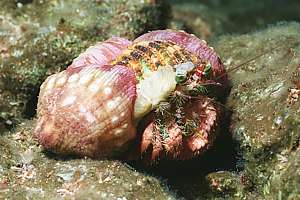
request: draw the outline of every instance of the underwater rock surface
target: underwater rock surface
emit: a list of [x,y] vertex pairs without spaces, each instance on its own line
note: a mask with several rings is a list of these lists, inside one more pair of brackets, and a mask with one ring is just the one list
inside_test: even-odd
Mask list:
[[228,19],[223,12],[217,12],[209,6],[202,2],[179,1],[172,4],[171,5],[172,14],[173,18],[168,25],[170,28],[177,29],[183,29],[189,32],[192,32],[200,38],[205,40],[209,40],[213,38],[213,37],[222,33],[226,30],[226,28],[230,23]]
[[65,0],[41,1],[37,0],[29,1],[16,1],[4,0],[0,2],[0,40],[1,44],[0,51],[0,62],[2,63],[0,67],[0,131],[4,130],[18,123],[23,117],[30,118],[35,114],[36,98],[38,94],[38,89],[40,85],[46,77],[65,68],[86,48],[97,41],[101,41],[112,36],[121,36],[132,39],[148,30],[156,29],[164,27],[165,21],[168,11],[168,7],[166,1],[140,1],[136,0],[130,1],[116,0],[118,1],[107,0],[101,1],[95,0],[91,1],[79,0]]
[[276,4],[274,0],[230,0],[232,1],[224,0],[212,0],[208,1],[194,0],[188,0],[184,1],[180,0],[172,0],[171,8],[173,17],[169,24],[169,27],[183,29],[193,33],[199,37],[206,40],[215,40],[216,36],[234,33],[242,34],[257,30],[264,28],[269,24],[273,24],[283,20],[288,21],[300,21],[299,12],[299,1],[295,0],[276,0]]
[[[252,182],[251,192],[261,198],[266,199],[298,199],[300,196],[299,190],[300,180],[300,173],[299,169],[300,159],[299,153],[300,125],[300,101],[298,98],[300,91],[300,25],[297,23],[289,23],[287,24],[280,24],[262,31],[251,34],[233,37],[224,37],[217,43],[217,49],[227,66],[228,72],[234,66],[243,62],[264,52],[270,51],[270,52],[246,64],[241,68],[233,72],[229,73],[229,78],[232,82],[232,89],[226,106],[232,110],[231,129],[233,136],[240,144],[240,150],[244,160],[243,178],[247,177],[248,181]],[[250,194],[244,194],[241,196],[247,196]]]
[[36,121],[26,121],[12,134],[8,134],[0,137],[0,151],[1,155],[0,162],[0,199],[8,198],[9,199],[175,199],[175,196],[169,192],[165,184],[155,177],[138,172],[129,166],[119,161],[105,160],[101,161],[86,159],[59,158],[49,154],[45,154],[37,143],[32,137],[33,125]]

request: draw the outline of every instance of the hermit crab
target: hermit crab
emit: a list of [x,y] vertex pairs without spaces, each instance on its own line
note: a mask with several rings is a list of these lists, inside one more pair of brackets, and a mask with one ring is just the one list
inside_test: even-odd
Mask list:
[[130,159],[142,160],[151,163],[162,159],[171,160],[183,160],[195,158],[208,149],[217,135],[223,109],[217,101],[218,96],[226,89],[228,80],[224,67],[217,54],[206,43],[195,36],[182,31],[170,30],[159,30],[147,33],[132,41],[117,37],[112,38],[90,47],[76,58],[66,70],[48,77],[41,86],[38,102],[37,115],[38,119],[34,134],[38,141],[44,148],[59,154],[67,155],[72,154],[96,158],[103,158],[122,155],[126,152],[130,152],[135,156],[124,156]]

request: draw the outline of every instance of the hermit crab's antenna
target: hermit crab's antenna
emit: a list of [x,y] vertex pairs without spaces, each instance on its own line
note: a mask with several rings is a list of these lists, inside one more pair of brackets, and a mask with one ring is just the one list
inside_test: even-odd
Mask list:
[[[233,72],[237,70],[243,66],[261,57],[270,53],[272,53],[276,50],[282,47],[283,46],[277,45],[279,46],[274,47],[259,54],[239,64],[228,70],[224,73],[216,77],[215,80],[217,80],[223,77],[227,74],[231,72]],[[213,100],[215,99],[211,98],[210,99],[227,110],[232,111],[230,108],[228,108],[223,104],[217,101],[215,101]],[[299,45],[300,45],[300,42],[298,42],[294,44],[286,48],[293,48]],[[217,85],[219,84],[213,83],[203,83],[202,86],[209,85]],[[197,99],[200,97],[195,97],[189,96],[189,98],[193,99]]]
[[[233,72],[245,65],[263,56],[273,52],[278,49],[282,47],[283,46],[278,45],[278,46],[272,48],[257,55],[239,64],[228,70],[224,73],[217,77],[216,78],[215,80],[217,80],[223,77],[228,73]],[[294,44],[287,48],[292,48],[297,46],[300,45],[300,42],[298,42]]]

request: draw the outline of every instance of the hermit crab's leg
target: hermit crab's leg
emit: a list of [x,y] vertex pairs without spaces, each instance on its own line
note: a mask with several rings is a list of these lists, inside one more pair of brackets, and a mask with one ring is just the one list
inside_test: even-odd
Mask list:
[[148,125],[146,129],[144,130],[143,131],[142,137],[141,138],[140,149],[141,153],[146,152],[152,144],[152,143],[154,140],[154,132],[157,131],[155,132],[159,131],[154,129],[154,125],[153,123],[149,125]]
[[162,139],[159,129],[156,129],[159,131],[155,131],[155,129],[152,134],[154,135],[154,136],[153,140],[154,139],[152,143],[153,147],[152,148],[151,160],[154,161],[158,160],[162,154],[164,149],[163,148],[162,141],[163,143]]
[[79,55],[72,63],[68,68],[69,72],[71,70],[79,70],[89,64],[106,65],[107,65],[123,52],[132,42],[126,39],[118,37],[113,37],[105,41],[101,42],[100,42],[90,47],[84,52]]
[[186,137],[183,142],[183,150],[179,156],[181,160],[188,159],[194,157],[199,154],[203,153],[212,144],[215,139],[217,130],[215,129],[219,126],[223,108],[218,104],[208,97],[202,97],[198,101],[194,102],[192,106],[186,109],[187,115],[191,116],[192,112],[196,110],[199,114],[199,122],[198,127],[196,131],[193,135]]
[[168,133],[168,137],[163,141],[163,145],[167,155],[173,159],[177,159],[180,153],[180,151],[182,147],[182,138],[183,140],[182,132],[179,127],[176,123],[170,123],[167,129]]
[[142,155],[146,156],[146,159],[149,159],[150,163],[156,161],[160,156],[163,151],[162,140],[160,133],[159,127],[154,123],[150,123],[143,132],[141,140],[140,148],[141,154]]
[[156,41],[154,40],[170,41],[186,49],[190,52],[193,53],[203,60],[206,61],[210,62],[212,66],[213,76],[213,78],[220,77],[220,78],[216,81],[222,85],[226,86],[227,80],[227,75],[222,75],[226,73],[225,70],[224,66],[216,52],[210,47],[208,46],[204,40],[201,40],[195,36],[191,34],[189,34],[183,31],[169,30],[156,30],[158,31],[153,31],[145,34],[137,38],[134,42],[145,41]]
[[172,159],[176,159],[180,152],[182,141],[182,133],[178,125],[173,121],[168,123],[166,126],[169,126],[164,130],[162,130],[155,121],[156,117],[154,114],[150,114],[147,118],[148,123],[144,126],[146,126],[140,134],[142,139],[137,143],[139,147],[140,154],[143,155],[144,159],[145,160],[149,159],[148,162],[151,163],[155,162],[160,156],[168,157],[168,155]]

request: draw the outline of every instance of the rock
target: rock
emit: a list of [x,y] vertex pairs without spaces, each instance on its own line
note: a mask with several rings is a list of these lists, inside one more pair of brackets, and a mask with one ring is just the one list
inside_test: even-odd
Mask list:
[[235,34],[248,33],[249,31],[258,30],[264,28],[268,25],[276,23],[279,21],[285,21],[300,20],[299,14],[298,13],[299,1],[293,0],[279,0],[275,4],[273,0],[246,0],[242,1],[238,0],[233,0],[229,1],[225,0],[217,0],[205,1],[189,0],[183,1],[177,0],[173,0],[171,6],[173,18],[170,23],[169,27],[183,29],[193,33],[203,39],[215,41],[216,37],[225,34],[237,33]]
[[277,155],[277,163],[275,167],[274,171],[269,180],[264,188],[264,192],[267,199],[277,199],[275,198],[282,199],[300,199],[300,186],[299,188],[300,180],[300,149],[299,147],[292,152],[284,151]]
[[[275,26],[259,32],[233,37],[232,36],[224,37],[218,42],[216,49],[221,55],[228,68],[228,71],[233,70],[229,73],[232,84],[232,88],[226,106],[232,109],[232,123],[231,128],[233,136],[240,144],[241,151],[245,160],[244,172],[251,180],[254,184],[254,190],[256,194],[267,199],[271,196],[277,198],[280,194],[282,199],[286,199],[291,194],[299,194],[300,176],[299,171],[295,170],[291,174],[291,168],[295,169],[295,165],[300,162],[300,157],[295,157],[299,152],[300,126],[300,101],[298,97],[300,90],[300,24],[296,23],[288,23]],[[281,187],[272,186],[284,174],[289,183]],[[235,71],[234,66],[238,65],[260,54],[263,55],[247,63]],[[287,162],[286,168],[279,169],[283,162]]]
[[166,1],[140,1],[136,0],[132,1],[124,1],[120,0],[116,1],[109,0],[101,1],[95,0],[91,1],[77,0],[57,0],[44,2],[39,0],[27,1],[15,1],[5,0],[0,2],[0,21],[1,25],[0,36],[1,47],[0,48],[0,58],[1,62],[0,71],[0,131],[17,123],[24,117],[28,118],[34,116],[39,86],[47,76],[63,69],[67,67],[76,56],[90,45],[97,41],[101,41],[112,36],[122,36],[132,39],[148,30],[156,29],[164,26],[168,9]]
[[209,40],[218,35],[219,35],[225,31],[225,28],[228,23],[228,20],[224,14],[220,12],[212,12],[211,7],[202,2],[197,2],[181,1],[176,3],[171,4],[172,6],[172,14],[173,18],[170,22],[169,27],[175,29],[183,29],[196,35],[200,38],[205,40]]
[[217,172],[213,172],[207,175],[206,180],[207,178],[208,183],[212,193],[213,194],[217,196],[219,195],[226,194],[230,199],[230,195],[232,195],[236,194],[244,189],[240,177],[236,174],[226,171],[219,171]]
[[48,153],[45,153],[32,136],[32,127],[35,121],[26,121],[14,132],[0,137],[0,152],[1,156],[0,161],[0,199],[4,198],[13,199],[109,199],[175,199],[175,197],[161,181],[155,177],[138,172],[126,164],[119,161],[107,160],[100,161],[98,160],[67,158],[56,157]]

